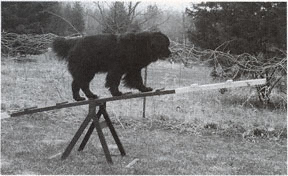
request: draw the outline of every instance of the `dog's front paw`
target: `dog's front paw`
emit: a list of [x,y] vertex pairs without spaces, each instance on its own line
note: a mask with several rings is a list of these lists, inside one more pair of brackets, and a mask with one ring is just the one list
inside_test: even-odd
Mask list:
[[80,97],[74,97],[72,98],[76,101],[84,101],[85,99],[86,98],[82,97],[78,96]]
[[87,95],[88,99],[98,99],[99,97],[97,95],[93,94],[88,96]]
[[123,95],[123,93],[119,91],[117,92],[111,92],[112,96],[119,96]]
[[153,90],[151,87],[144,87],[138,90],[142,91],[140,92],[149,92]]
[[109,88],[109,90],[112,96],[121,96],[123,93],[119,91],[118,87],[113,87]]

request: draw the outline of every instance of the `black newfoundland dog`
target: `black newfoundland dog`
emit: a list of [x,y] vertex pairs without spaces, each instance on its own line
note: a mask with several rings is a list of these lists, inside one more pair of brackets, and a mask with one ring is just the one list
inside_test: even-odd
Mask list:
[[118,88],[123,75],[124,75],[123,79],[126,87],[135,88],[142,92],[152,91],[152,88],[144,86],[141,74],[141,69],[158,60],[167,58],[171,53],[168,47],[170,43],[168,37],[160,32],[142,32],[140,33],[129,33],[121,35],[104,34],[73,39],[58,38],[54,40],[52,47],[57,56],[67,61],[68,63],[68,68],[73,78],[72,86],[73,98],[77,101],[85,100],[85,98],[80,96],[79,91],[82,90],[88,99],[96,99],[98,96],[92,93],[89,87],[90,82],[96,73],[102,73],[107,72],[106,82],[105,86],[110,90],[112,96],[118,96],[122,95]]

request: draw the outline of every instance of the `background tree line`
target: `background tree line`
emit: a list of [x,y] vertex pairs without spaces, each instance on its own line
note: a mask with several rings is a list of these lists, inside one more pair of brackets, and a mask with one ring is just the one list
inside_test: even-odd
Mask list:
[[19,34],[37,34],[52,33],[58,35],[65,36],[77,33],[88,35],[103,33],[115,33],[134,32],[146,30],[161,30],[169,35],[174,40],[181,41],[183,40],[182,19],[182,13],[177,11],[163,10],[154,4],[149,5],[145,8],[140,9],[139,6],[140,2],[122,2],[116,1],[114,2],[92,2],[88,6],[80,2],[2,2],[2,10],[1,14],[2,22],[2,32],[11,32]]
[[2,16],[1,14],[2,22],[2,31],[15,33],[22,34],[38,34],[53,33],[59,35],[68,35],[75,32],[71,25],[72,25],[79,31],[83,31],[85,26],[83,18],[84,10],[79,2],[70,3],[50,2],[39,2],[2,2]]
[[171,40],[186,44],[187,37],[192,44],[204,49],[220,49],[234,54],[238,54],[246,52],[252,54],[264,53],[266,55],[277,52],[277,49],[286,50],[287,45],[286,38],[287,32],[286,17],[286,2],[221,2],[191,3],[190,7],[187,7],[185,15],[179,11],[167,10],[163,10],[155,4],[147,5],[145,9],[139,7],[140,2],[94,2],[85,7],[82,2],[2,2],[2,31],[23,34],[37,34],[52,33],[63,36],[79,33],[86,35],[91,35],[101,33],[117,33],[134,32],[146,30],[160,30],[169,36]]
[[191,42],[203,48],[215,49],[225,42],[229,42],[218,49],[225,51],[228,51],[233,54],[249,53],[255,55],[262,53],[265,55],[269,55],[276,52],[277,49],[286,50],[287,44],[287,15],[286,2],[209,2],[205,3],[193,4],[191,8],[187,8],[186,12],[191,20],[195,28],[188,29],[188,35]]

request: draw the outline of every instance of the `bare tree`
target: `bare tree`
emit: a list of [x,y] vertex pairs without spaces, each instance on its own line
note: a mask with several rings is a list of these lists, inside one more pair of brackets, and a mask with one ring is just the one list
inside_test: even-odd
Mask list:
[[[123,3],[125,2],[120,2],[116,1],[109,4],[106,2],[94,2],[99,13],[99,16],[88,14],[91,17],[99,23],[102,27],[102,32],[111,33],[123,33],[125,32],[134,25],[133,23],[137,15],[136,10],[137,6],[141,3],[140,2],[132,3],[134,2]],[[107,7],[109,8],[105,8],[105,6]]]
[[89,13],[87,15],[95,20],[99,24],[100,24],[102,28],[102,32],[111,33],[123,33],[129,31],[135,31],[133,32],[144,30],[159,30],[159,26],[165,23],[169,20],[169,16],[164,19],[161,18],[162,12],[157,5],[148,5],[146,9],[139,11],[137,9],[140,3],[141,2],[120,2],[116,1],[111,3],[105,2],[94,2],[97,11],[93,14]]

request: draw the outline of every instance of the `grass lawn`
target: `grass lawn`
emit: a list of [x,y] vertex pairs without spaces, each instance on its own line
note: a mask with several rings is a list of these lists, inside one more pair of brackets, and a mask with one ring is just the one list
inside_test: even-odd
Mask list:
[[[77,152],[78,142],[67,160],[60,160],[61,154],[63,152],[87,114],[88,106],[82,106],[16,117],[8,117],[7,113],[24,108],[36,106],[42,107],[65,101],[72,102],[71,79],[65,64],[41,54],[41,56],[29,56],[29,62],[20,62],[14,59],[2,57],[1,64],[1,174],[98,174],[232,174],[274,174],[283,175],[287,174],[287,110],[281,99],[274,92],[270,107],[264,108],[258,103],[254,90],[249,88],[241,88],[228,90],[224,95],[217,90],[198,92],[179,96],[171,95],[152,97],[147,98],[146,119],[142,119],[142,99],[134,99],[107,103],[107,110],[113,122],[127,154],[123,158],[119,152],[108,129],[103,129],[112,155],[113,165],[107,164],[98,138],[95,131],[83,152]],[[189,85],[194,83],[205,84],[219,82],[210,78],[210,69],[204,66],[196,65],[191,68],[185,68],[179,64],[171,64],[167,62],[157,62],[148,67],[148,85],[154,88],[163,88],[170,89]],[[95,77],[91,85],[93,91],[102,97],[111,96],[104,86],[105,74],[100,74]],[[125,167],[135,159],[139,160],[130,167]],[[122,92],[136,91],[121,87]]]

